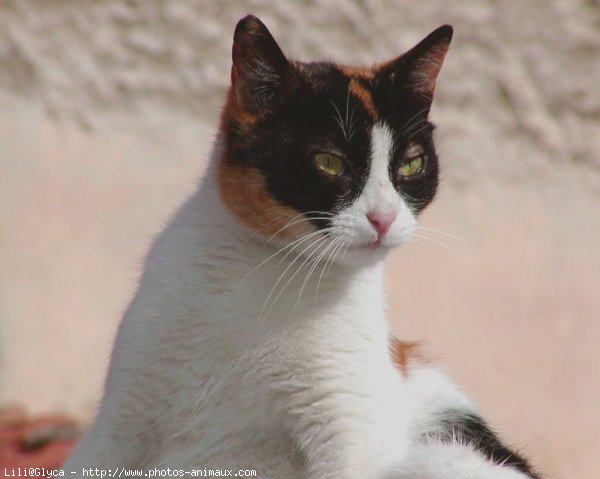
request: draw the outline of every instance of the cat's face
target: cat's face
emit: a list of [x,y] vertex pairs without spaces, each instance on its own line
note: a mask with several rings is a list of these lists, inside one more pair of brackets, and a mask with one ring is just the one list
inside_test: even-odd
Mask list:
[[264,236],[289,242],[297,241],[300,249],[345,252],[352,260],[381,258],[390,248],[406,243],[416,226],[417,216],[434,198],[438,183],[438,163],[432,138],[433,127],[428,117],[436,79],[452,35],[451,26],[440,27],[409,52],[389,62],[366,69],[339,66],[331,63],[301,63],[287,60],[266,28],[257,18],[249,16],[239,22],[234,35],[232,85],[222,119],[223,156],[219,166],[219,187],[224,202],[239,220]]

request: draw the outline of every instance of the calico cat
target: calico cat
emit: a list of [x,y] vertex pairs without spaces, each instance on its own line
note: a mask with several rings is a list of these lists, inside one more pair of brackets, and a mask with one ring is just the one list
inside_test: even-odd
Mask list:
[[471,402],[440,372],[414,354],[413,347],[391,338],[384,312],[382,261],[391,249],[407,242],[417,227],[417,215],[433,200],[438,184],[438,163],[428,116],[437,77],[452,37],[452,27],[443,25],[402,56],[367,69],[322,62],[308,63],[288,60],[263,23],[249,15],[238,22],[234,35],[231,83],[211,160],[203,181],[155,241],[147,257],[139,289],[121,321],[97,418],[64,467],[80,475],[82,467],[192,470],[202,468],[255,470],[260,478],[355,479],[517,479],[538,477],[523,457],[504,446],[479,415]]

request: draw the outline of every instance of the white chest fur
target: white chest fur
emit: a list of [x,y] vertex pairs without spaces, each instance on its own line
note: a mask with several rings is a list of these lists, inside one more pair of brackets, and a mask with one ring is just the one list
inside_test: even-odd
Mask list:
[[[149,253],[140,287],[120,326],[107,380],[105,397],[96,423],[67,466],[75,468],[79,464],[105,464],[117,457],[124,466],[197,466],[201,465],[250,467],[273,473],[274,477],[300,470],[295,462],[331,463],[331,474],[344,470],[359,474],[373,458],[401,457],[406,446],[406,410],[401,406],[403,384],[388,355],[388,330],[384,315],[381,263],[356,271],[336,262],[322,278],[317,296],[315,280],[304,288],[303,296],[297,300],[307,270],[290,280],[266,313],[265,302],[277,278],[296,258],[296,254],[280,255],[254,269],[277,250],[272,246],[248,237],[248,231],[238,225],[220,203],[209,172],[205,180],[156,241]],[[285,282],[301,263],[297,261],[289,270]],[[336,448],[322,447],[325,442],[340,442]]]

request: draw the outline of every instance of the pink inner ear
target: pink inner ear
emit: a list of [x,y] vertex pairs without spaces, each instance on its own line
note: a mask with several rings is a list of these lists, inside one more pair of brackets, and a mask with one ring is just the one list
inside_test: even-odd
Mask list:
[[450,45],[449,42],[443,42],[434,46],[422,56],[416,60],[412,68],[409,76],[411,85],[411,90],[416,93],[423,94],[432,97],[435,89],[436,80],[442,67],[443,61]]

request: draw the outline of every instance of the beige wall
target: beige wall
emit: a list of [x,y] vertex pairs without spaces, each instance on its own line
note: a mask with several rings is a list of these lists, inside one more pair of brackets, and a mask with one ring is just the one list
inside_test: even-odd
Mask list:
[[600,5],[588,1],[459,2],[356,1],[268,2],[157,2],[17,1],[0,2],[0,401],[23,401],[36,411],[61,410],[89,418],[97,400],[116,323],[134,288],[144,250],[179,202],[190,192],[203,167],[228,75],[230,39],[236,19],[250,11],[262,16],[290,55],[364,64],[396,55],[442,22],[454,23],[456,36],[441,77],[434,114],[444,171],[443,191],[423,222],[462,239],[431,233],[432,242],[411,245],[397,252],[388,266],[390,311],[397,334],[408,339],[425,338],[428,350],[480,404],[487,418],[552,476],[585,479],[599,476],[600,323],[598,319],[600,270]]

